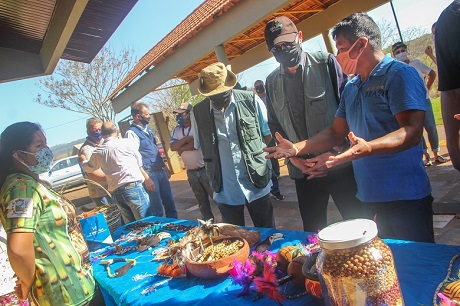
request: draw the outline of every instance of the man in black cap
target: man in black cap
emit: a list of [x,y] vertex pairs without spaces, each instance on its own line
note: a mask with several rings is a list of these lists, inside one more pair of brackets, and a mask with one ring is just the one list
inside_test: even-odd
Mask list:
[[[298,31],[294,23],[288,18],[284,16],[279,16],[268,22],[265,29],[265,38],[268,49],[280,64],[267,78],[265,85],[268,96],[267,108],[269,113],[270,126],[275,128],[282,136],[294,142],[308,139],[320,131],[330,126],[334,118],[338,105],[340,90],[346,81],[346,77],[332,55],[322,52],[304,52],[301,47],[302,39],[302,32]],[[316,156],[312,155],[290,158],[288,162],[288,168],[290,177],[295,180],[296,189],[304,230],[314,232],[321,229],[327,225],[327,208],[329,197],[331,195],[344,220],[364,216],[360,201],[355,197],[357,189],[351,162],[338,169],[327,169],[325,163],[328,158],[347,148],[348,143],[345,138],[342,147],[321,154]],[[309,176],[303,174],[308,168]]]

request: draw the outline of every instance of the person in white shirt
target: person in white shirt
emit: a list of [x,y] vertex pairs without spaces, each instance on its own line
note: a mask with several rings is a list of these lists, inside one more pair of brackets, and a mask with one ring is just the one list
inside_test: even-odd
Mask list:
[[197,201],[203,221],[212,219],[215,221],[211,206],[211,202],[216,205],[213,199],[213,190],[210,185],[205,166],[201,149],[194,149],[194,134],[191,126],[190,113],[192,106],[190,103],[183,103],[178,109],[174,111],[178,125],[173,130],[170,142],[170,149],[173,151],[177,151],[181,157],[187,171],[188,181]]
[[134,140],[130,139],[122,139],[118,138],[119,132],[115,124],[111,122],[106,122],[102,125],[101,132],[104,139],[103,144],[96,148],[89,160],[83,160],[82,167],[85,172],[91,173],[99,169],[105,173],[107,180],[108,188],[116,202],[125,224],[153,215],[150,207],[149,198],[142,184],[144,183],[147,190],[155,189],[153,182],[142,167],[142,159]]

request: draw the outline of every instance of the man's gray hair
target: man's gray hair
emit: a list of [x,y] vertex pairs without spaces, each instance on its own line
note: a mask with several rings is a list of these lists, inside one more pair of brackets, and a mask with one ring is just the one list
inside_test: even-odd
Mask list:
[[89,128],[97,124],[101,124],[101,126],[103,122],[99,118],[93,117],[91,118],[89,118],[86,122],[86,127],[88,131],[89,129]]

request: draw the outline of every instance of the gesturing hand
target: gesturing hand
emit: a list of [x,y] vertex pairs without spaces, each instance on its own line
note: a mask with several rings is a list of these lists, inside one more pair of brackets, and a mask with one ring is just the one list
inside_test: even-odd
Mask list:
[[277,131],[275,135],[277,142],[278,140],[278,145],[274,147],[268,147],[263,149],[265,152],[270,153],[264,158],[268,159],[273,158],[277,159],[294,157],[295,156],[297,151],[294,147],[293,143],[288,140],[283,138]]
[[350,148],[341,154],[334,156],[329,157],[329,161],[326,162],[326,166],[329,168],[348,162],[355,160],[367,155],[372,151],[372,149],[368,142],[361,138],[355,136],[353,132],[349,132],[348,136],[351,142]]
[[307,179],[311,179],[319,177],[323,177],[327,175],[328,166],[327,168],[326,163],[328,161],[330,156],[333,156],[333,154],[329,152],[326,152],[322,154],[313,158],[305,159],[305,163],[307,170],[303,172],[307,175],[308,175]]

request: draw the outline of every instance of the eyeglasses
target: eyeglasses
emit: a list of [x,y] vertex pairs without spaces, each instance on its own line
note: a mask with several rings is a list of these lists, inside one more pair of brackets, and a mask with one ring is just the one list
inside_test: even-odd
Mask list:
[[296,44],[297,40],[298,34],[296,34],[294,41],[290,42],[281,42],[273,46],[270,50],[270,52],[275,53],[283,50],[284,49],[291,49]]

